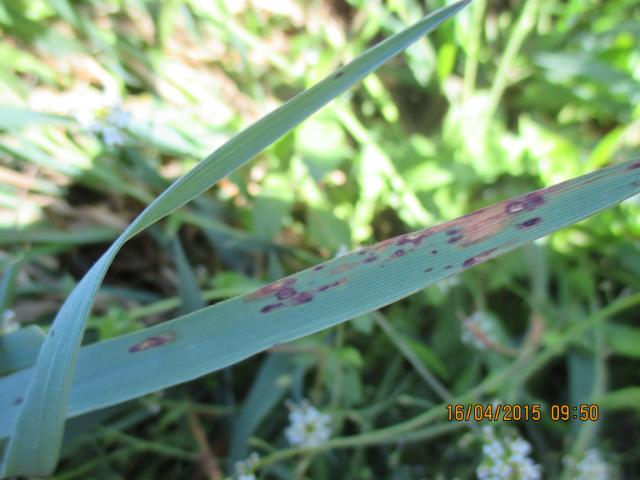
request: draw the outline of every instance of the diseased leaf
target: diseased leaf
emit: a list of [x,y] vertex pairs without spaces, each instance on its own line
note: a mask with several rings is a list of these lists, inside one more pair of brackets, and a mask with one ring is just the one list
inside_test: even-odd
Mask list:
[[[41,351],[4,457],[1,473],[5,475],[30,475],[41,476],[50,474],[56,466],[62,441],[71,383],[74,378],[74,369],[85,327],[99,287],[114,257],[127,240],[196,197],[224,177],[241,166],[334,98],[467,5],[470,0],[463,0],[428,15],[414,25],[380,43],[314,86],[290,100],[243,131],[198,164],[193,169],[170,186],[139,215],[98,260],[81,280],[60,309]],[[175,344],[177,338],[174,332],[164,332],[142,340],[130,348],[129,353],[154,352],[157,346]],[[84,32],[91,37],[93,31],[89,29]],[[104,366],[105,358],[97,361]],[[108,49],[107,43],[101,42]]]
[[[238,362],[273,345],[287,342],[332,326],[405,297],[440,279],[460,272],[576,222],[640,192],[640,159],[596,171],[569,181],[498,203],[446,223],[386,240],[289,276],[245,295],[213,305],[177,319],[130,334],[84,347],[80,351],[77,369],[71,388],[67,416],[72,417],[187,381]],[[0,438],[8,436],[19,410],[14,399],[26,391],[35,370],[27,369],[0,380]]]

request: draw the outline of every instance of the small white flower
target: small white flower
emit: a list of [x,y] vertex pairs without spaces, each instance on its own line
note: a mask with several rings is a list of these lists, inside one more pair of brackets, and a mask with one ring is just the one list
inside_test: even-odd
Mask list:
[[519,463],[524,461],[531,451],[531,447],[529,443],[525,440],[519,437],[510,445],[511,453],[511,458],[515,463]]
[[93,112],[89,110],[82,110],[77,112],[75,116],[76,119],[82,128],[83,129],[95,134],[95,128],[97,124],[97,120]]
[[111,125],[105,125],[100,132],[104,142],[108,147],[118,146],[124,143],[125,138],[121,131],[117,128]]
[[118,128],[124,128],[129,122],[131,118],[131,114],[128,112],[122,109],[120,105],[116,105],[111,108],[106,118],[107,123],[111,124]]
[[124,129],[131,119],[131,114],[122,109],[119,103],[109,105],[105,105],[94,110],[84,110],[80,111],[75,115],[82,128],[88,132],[101,138],[107,147],[111,147],[123,145],[126,139]]
[[482,449],[484,455],[491,458],[495,460],[504,455],[505,450],[501,443],[497,439],[491,442],[484,445]]
[[305,399],[298,406],[288,401],[288,406],[290,410],[289,417],[290,425],[286,428],[285,433],[287,439],[291,445],[308,447],[323,444],[331,435],[330,424],[331,417],[327,414],[322,414],[312,406]]
[[537,465],[527,456],[532,450],[529,443],[521,437],[512,435],[507,438],[497,435],[495,429],[491,426],[484,426],[482,430],[483,440],[483,459],[475,471],[479,480],[539,480],[541,476],[541,467]]
[[235,479],[238,480],[256,480],[255,471],[259,462],[259,456],[257,453],[253,452],[246,460],[237,462],[235,464],[235,468],[236,472]]
[[569,471],[572,478],[578,480],[605,480],[611,478],[611,474],[612,474],[610,466],[606,463],[597,449],[591,449],[586,452],[581,460],[577,462],[573,459],[566,457],[565,456],[564,463]]

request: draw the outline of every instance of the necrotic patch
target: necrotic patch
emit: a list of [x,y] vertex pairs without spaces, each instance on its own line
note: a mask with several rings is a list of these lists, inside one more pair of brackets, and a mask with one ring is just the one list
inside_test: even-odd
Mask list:
[[341,279],[321,286],[316,290],[319,291],[325,291],[331,288],[333,288],[343,284],[347,282],[349,278],[343,278]]
[[274,294],[278,291],[284,287],[289,287],[295,283],[297,279],[289,277],[265,286],[256,291],[249,294],[245,297],[245,301],[251,301],[260,299]]
[[313,300],[313,296],[311,293],[307,292],[301,292],[295,296],[291,299],[291,303],[294,305],[298,305],[310,302]]
[[280,300],[282,300],[288,298],[292,296],[296,293],[296,290],[290,287],[281,287],[276,293],[276,297]]
[[514,200],[507,203],[505,207],[505,212],[508,214],[518,213],[524,209],[523,202],[518,200]]
[[640,161],[635,161],[634,163],[630,164],[628,168],[626,169],[629,171],[633,170],[638,169],[640,168]]
[[266,305],[260,309],[260,312],[264,313],[268,313],[279,308],[283,306],[285,304],[282,302],[278,302],[278,303]]
[[129,348],[129,352],[134,353],[146,350],[152,348],[164,345],[173,341],[176,337],[175,333],[168,332],[149,337],[134,345]]
[[517,228],[521,229],[525,229],[536,225],[540,223],[542,218],[538,217],[534,217],[534,218],[529,219],[517,225]]
[[534,210],[540,206],[544,204],[544,196],[538,192],[534,192],[527,195],[526,196],[523,202],[523,206],[526,211],[530,211]]
[[335,267],[328,272],[331,274],[336,274],[351,270],[352,269],[358,264],[355,263],[344,263],[346,264],[339,265]]

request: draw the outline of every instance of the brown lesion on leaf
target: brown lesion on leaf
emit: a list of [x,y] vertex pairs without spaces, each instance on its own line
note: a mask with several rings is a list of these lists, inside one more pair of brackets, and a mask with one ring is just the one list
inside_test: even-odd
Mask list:
[[324,285],[321,286],[316,290],[320,292],[343,285],[348,282],[349,278],[347,277],[343,277],[345,278],[340,279]]
[[244,299],[246,301],[252,301],[261,299],[277,293],[279,291],[285,288],[289,288],[296,282],[295,278],[290,277],[272,283],[265,286],[253,292],[248,294]]
[[348,283],[350,277],[343,277],[343,278],[324,284],[315,289],[296,293],[284,301],[280,301],[276,303],[266,305],[260,309],[261,313],[266,314],[282,308],[293,307],[306,304],[311,302],[315,299],[317,295],[330,289],[336,288]]
[[496,247],[485,251],[478,254],[472,257],[467,258],[462,265],[463,268],[468,268],[478,263],[482,262],[491,258],[494,252],[499,249]]
[[627,171],[635,170],[636,169],[640,169],[640,160],[637,160],[632,163],[627,167]]
[[349,262],[351,263],[346,263],[335,267],[329,271],[329,274],[337,274],[352,270],[352,269],[358,265],[357,263]]
[[175,340],[176,334],[172,332],[167,332],[157,335],[151,336],[134,345],[128,348],[129,352],[134,353],[146,350],[152,348],[164,345],[171,342]]
[[505,213],[505,202],[490,206],[460,218],[436,227],[440,231],[445,230],[450,231],[455,229],[455,235],[450,237],[449,243],[455,243],[462,247],[472,245],[487,239],[494,235],[506,227],[511,221],[510,217]]
[[276,302],[278,303],[266,305],[260,309],[261,314],[262,313],[268,313],[284,306],[284,302]]

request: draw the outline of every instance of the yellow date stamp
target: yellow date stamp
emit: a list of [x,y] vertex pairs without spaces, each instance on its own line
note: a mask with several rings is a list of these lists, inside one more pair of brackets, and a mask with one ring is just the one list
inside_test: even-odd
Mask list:
[[522,421],[537,422],[547,418],[553,421],[568,421],[573,420],[594,422],[599,420],[600,416],[599,406],[595,404],[582,404],[573,406],[565,404],[553,404],[547,409],[543,409],[542,404],[475,404],[446,404],[448,421],[465,421],[516,422]]

